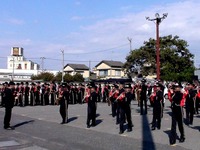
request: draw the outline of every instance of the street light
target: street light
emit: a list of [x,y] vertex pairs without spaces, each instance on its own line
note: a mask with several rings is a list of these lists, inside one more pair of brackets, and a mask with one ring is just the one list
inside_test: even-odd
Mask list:
[[160,49],[159,34],[159,25],[168,15],[168,13],[164,13],[162,17],[160,17],[159,13],[156,13],[155,16],[156,18],[151,19],[148,17],[146,17],[146,20],[150,21],[154,21],[156,24],[156,60],[157,66],[156,70],[157,74],[157,80],[161,79],[160,78]]

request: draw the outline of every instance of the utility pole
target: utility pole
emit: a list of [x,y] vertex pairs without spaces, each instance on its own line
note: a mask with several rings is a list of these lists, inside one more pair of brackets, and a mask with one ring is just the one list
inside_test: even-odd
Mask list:
[[11,58],[13,58],[12,62],[13,60],[13,65],[11,66],[13,66],[12,70],[13,68],[12,73],[12,81],[14,81],[14,56]]
[[89,72],[91,69],[91,61],[89,59]]
[[64,82],[64,50],[61,50],[62,56],[62,81],[60,82]]
[[127,38],[130,43],[130,52],[132,49],[132,38],[128,38],[130,37]]
[[41,71],[44,72],[44,59],[47,59],[44,57],[40,57],[41,61],[42,61],[41,64]]
[[160,48],[159,33],[159,27],[160,23],[169,15],[166,13],[165,12],[161,18],[160,16],[157,12],[155,15],[156,18],[151,19],[148,17],[146,17],[146,20],[150,21],[154,21],[156,24],[156,62],[157,66],[156,70],[157,74],[157,80],[161,79],[160,78]]

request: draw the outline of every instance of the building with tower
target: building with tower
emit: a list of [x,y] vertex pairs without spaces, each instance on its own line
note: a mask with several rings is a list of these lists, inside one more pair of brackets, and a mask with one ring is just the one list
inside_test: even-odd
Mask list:
[[7,69],[13,69],[14,67],[14,70],[39,70],[39,66],[38,64],[33,62],[29,60],[26,60],[23,54],[23,48],[19,47],[12,47],[11,50],[11,54],[12,55],[8,56],[7,63]]
[[12,80],[17,81],[30,81],[32,75],[37,75],[40,71],[40,66],[36,63],[35,63],[30,60],[26,60],[26,59],[24,56],[24,49],[20,47],[12,47],[11,50],[10,56],[7,57],[7,69],[0,69],[0,81],[8,81]]

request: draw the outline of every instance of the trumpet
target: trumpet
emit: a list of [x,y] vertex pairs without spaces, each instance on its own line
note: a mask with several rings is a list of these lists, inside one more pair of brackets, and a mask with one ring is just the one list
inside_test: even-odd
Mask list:
[[61,100],[63,95],[63,91],[59,91],[59,93],[55,103],[58,105],[60,100]]

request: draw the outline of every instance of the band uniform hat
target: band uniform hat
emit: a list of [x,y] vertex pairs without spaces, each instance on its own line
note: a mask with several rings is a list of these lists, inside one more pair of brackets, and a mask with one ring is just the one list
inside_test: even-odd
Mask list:
[[180,84],[182,83],[175,83],[174,86],[176,88],[182,88],[184,87]]
[[124,88],[132,88],[130,83],[126,84],[125,84]]
[[15,84],[12,80],[11,82],[10,80],[9,85],[15,85]]
[[195,85],[193,82],[189,82],[188,85],[196,86]]
[[155,86],[158,87],[162,87],[162,84],[158,83],[156,83]]
[[89,87],[91,88],[95,88],[96,89],[97,88],[94,82],[91,82]]
[[63,82],[62,85],[62,87],[67,87],[67,83]]
[[142,82],[146,82],[146,79],[144,78],[140,81]]
[[118,88],[120,87],[116,84],[112,84],[111,87],[113,87],[117,89]]

